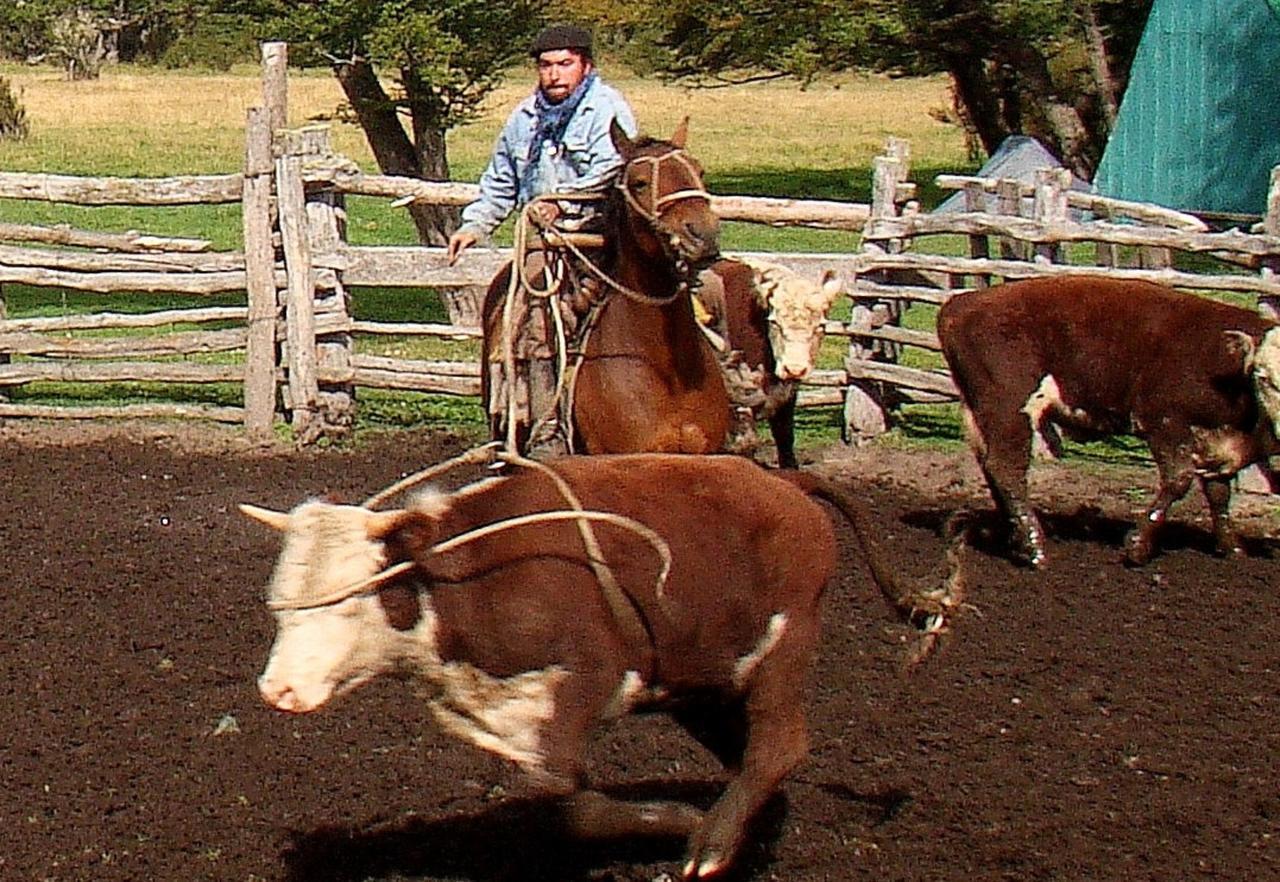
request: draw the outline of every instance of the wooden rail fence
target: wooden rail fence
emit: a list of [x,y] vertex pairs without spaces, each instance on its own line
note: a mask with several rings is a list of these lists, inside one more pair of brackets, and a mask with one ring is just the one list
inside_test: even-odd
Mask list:
[[[923,215],[912,202],[903,204],[888,195],[898,191],[910,168],[906,145],[892,144],[889,154],[876,161],[877,196],[863,234],[863,252],[856,258],[853,318],[848,323],[828,322],[828,333],[848,334],[852,342],[844,365],[846,437],[855,440],[883,432],[898,404],[955,400],[957,392],[939,357],[917,356],[908,349],[936,354],[941,348],[933,331],[901,328],[902,315],[913,306],[937,307],[955,294],[1001,281],[1066,274],[1097,274],[1114,278],[1145,279],[1189,290],[1238,293],[1255,299],[1260,311],[1280,318],[1280,166],[1272,173],[1269,199],[1261,222],[1251,230],[1210,231],[1200,218],[1156,206],[1110,199],[1070,190],[1070,173],[1060,169],[1040,170],[1034,184],[951,175],[938,176],[938,185],[965,193],[966,211]],[[960,255],[915,250],[922,242],[948,244]]]
[[[251,434],[269,433],[277,419],[288,419],[301,442],[351,430],[360,387],[477,396],[480,366],[473,360],[423,360],[357,353],[354,341],[391,335],[461,340],[478,338],[478,295],[507,257],[503,250],[475,248],[451,268],[441,247],[352,245],[346,238],[346,198],[355,195],[463,206],[477,195],[476,185],[367,174],[329,148],[327,128],[287,129],[287,46],[273,42],[263,46],[263,105],[247,112],[244,169],[237,174],[134,179],[0,172],[0,198],[42,200],[68,204],[149,206],[239,203],[242,208],[244,251],[216,252],[202,239],[0,223],[0,418],[194,417],[243,424]],[[941,175],[939,185],[965,192],[965,212],[923,215],[914,199],[908,144],[892,138],[885,155],[874,160],[871,204],[714,195],[713,206],[725,220],[861,232],[862,248],[854,254],[756,254],[816,278],[827,268],[838,270],[854,303],[848,320],[827,319],[826,332],[849,342],[842,370],[816,370],[801,390],[801,405],[843,405],[848,439],[868,438],[884,430],[901,404],[953,400],[956,390],[935,354],[939,345],[932,330],[902,326],[911,308],[937,306],[955,293],[1006,279],[1072,272],[1152,279],[1187,288],[1254,295],[1264,310],[1280,302],[1280,174],[1276,174],[1263,222],[1255,232],[1212,232],[1196,218],[1154,206],[1110,200],[1069,190],[1064,172],[1043,171],[1034,184]],[[4,389],[40,381],[80,382],[233,383],[243,387],[243,407],[156,403],[115,407],[38,407],[4,400]],[[194,299],[193,306],[138,315],[107,311],[54,317],[6,318],[3,295],[5,283],[95,292],[164,292]],[[369,286],[437,289],[448,307],[449,323],[356,321],[352,309],[353,289]],[[201,306],[199,297],[244,291],[243,306]],[[951,248],[918,250],[933,237]]]

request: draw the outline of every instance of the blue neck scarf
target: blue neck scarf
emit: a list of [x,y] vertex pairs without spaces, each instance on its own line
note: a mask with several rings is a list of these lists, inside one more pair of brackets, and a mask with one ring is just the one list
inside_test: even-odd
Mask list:
[[[544,144],[549,142],[557,146],[561,144],[570,121],[585,95],[597,79],[597,72],[592,70],[571,94],[559,103],[551,103],[539,87],[536,94],[535,103],[536,120],[534,131],[527,154],[527,159],[531,167],[536,169]],[[532,170],[521,183],[522,201],[527,202],[533,197],[532,189],[534,174]]]

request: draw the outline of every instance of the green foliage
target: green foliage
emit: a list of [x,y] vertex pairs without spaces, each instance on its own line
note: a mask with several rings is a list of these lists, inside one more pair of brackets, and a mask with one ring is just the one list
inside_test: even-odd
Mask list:
[[953,76],[957,114],[989,153],[1010,133],[1035,135],[1080,175],[1091,177],[1109,132],[1111,101],[1120,97],[1152,0],[864,0],[637,0],[630,20],[617,26],[629,36],[627,59],[640,69],[704,84],[789,76],[807,84],[824,72],[861,68],[909,73],[945,70]]
[[41,58],[59,63],[72,79],[96,78],[103,63],[118,61],[155,60],[161,56],[172,41],[201,22],[203,12],[218,0],[12,0],[0,6],[0,55],[20,59]]
[[257,60],[258,44],[255,34],[256,25],[240,17],[222,13],[212,13],[207,15],[198,16],[176,35],[159,56],[158,62],[166,68],[175,69],[198,67],[227,72],[234,64]]
[[546,0],[512,0],[499,4],[483,0],[297,0],[231,0],[226,6],[248,13],[261,22],[261,36],[290,41],[292,60],[302,64],[331,64],[338,60],[359,59],[370,63],[386,78],[395,83],[395,102],[439,132],[471,119],[485,96],[500,82],[507,68],[525,56],[533,36],[543,24]]
[[30,129],[24,106],[7,78],[0,76],[0,140],[20,140],[26,138],[29,134]]

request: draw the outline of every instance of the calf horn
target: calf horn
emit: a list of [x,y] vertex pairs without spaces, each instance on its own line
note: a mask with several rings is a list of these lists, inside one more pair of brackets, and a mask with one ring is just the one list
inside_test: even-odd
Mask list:
[[280,512],[241,502],[238,507],[241,512],[248,517],[278,531],[283,532],[287,531],[289,526],[289,514],[285,512]]

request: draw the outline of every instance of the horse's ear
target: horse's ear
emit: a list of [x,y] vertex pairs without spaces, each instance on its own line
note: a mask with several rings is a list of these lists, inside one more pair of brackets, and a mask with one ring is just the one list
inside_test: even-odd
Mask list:
[[686,146],[688,134],[689,117],[685,116],[670,137],[669,142],[678,149],[682,149]]
[[629,159],[633,152],[634,148],[634,142],[630,139],[625,131],[615,117],[610,124],[610,136],[613,144],[624,160]]

